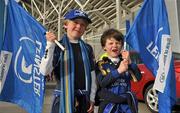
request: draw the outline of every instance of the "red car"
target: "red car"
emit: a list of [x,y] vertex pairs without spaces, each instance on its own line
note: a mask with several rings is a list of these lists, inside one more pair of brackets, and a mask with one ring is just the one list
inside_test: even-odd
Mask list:
[[[155,78],[152,74],[147,68],[141,61],[138,55],[138,54],[133,52],[131,56],[132,61],[137,63],[142,75],[140,80],[137,82],[131,82],[132,88],[132,90],[136,95],[138,99],[139,100],[143,100],[151,111],[156,113],[157,111],[158,113],[158,100],[157,91],[156,91],[152,89]],[[180,105],[180,54],[174,54],[175,69],[176,79],[176,92],[177,100],[177,104]]]

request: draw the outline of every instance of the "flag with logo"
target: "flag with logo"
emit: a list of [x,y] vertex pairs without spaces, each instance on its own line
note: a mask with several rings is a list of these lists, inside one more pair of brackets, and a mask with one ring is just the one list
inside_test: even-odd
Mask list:
[[7,7],[7,18],[6,23],[5,34],[0,57],[1,65],[0,71],[1,77],[0,100],[17,104],[24,109],[29,113],[41,113],[42,111],[44,92],[44,76],[40,73],[39,69],[39,65],[45,49],[45,36],[44,38],[45,29],[33,18],[16,2],[13,0],[9,0]]
[[5,25],[4,27],[5,13],[5,2],[1,0],[0,3],[0,51],[1,49],[3,40],[4,30]]
[[[5,1],[3,1],[1,0],[0,3],[0,51],[1,51],[4,37],[4,33],[5,23],[6,12],[5,9],[6,9],[5,5]],[[1,91],[2,83],[2,78],[3,78],[0,72],[0,89]],[[0,70],[2,66],[2,64],[0,59]],[[1,52],[0,53],[1,56]]]
[[176,96],[175,76],[173,59],[172,55],[171,44],[171,39],[169,25],[168,21],[168,17],[164,0],[145,0],[143,5],[134,22],[126,37],[126,40],[128,44],[140,53],[141,58],[146,66],[150,69],[154,76],[156,77],[154,85],[154,88],[159,91],[158,97],[159,109],[159,113],[171,113],[171,109],[173,104],[175,104]]

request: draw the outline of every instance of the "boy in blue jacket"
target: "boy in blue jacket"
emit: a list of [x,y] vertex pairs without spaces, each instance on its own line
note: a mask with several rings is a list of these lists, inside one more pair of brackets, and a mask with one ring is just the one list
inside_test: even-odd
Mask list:
[[61,39],[60,43],[65,47],[64,51],[60,49],[56,44],[55,46],[55,41],[57,38],[53,32],[47,32],[46,35],[47,43],[46,48],[46,52],[41,62],[40,69],[42,74],[46,75],[50,74],[53,70],[57,83],[56,88],[54,92],[54,98],[51,113],[92,113],[94,109],[94,100],[96,89],[95,79],[94,60],[94,56],[92,47],[81,39],[82,36],[85,32],[88,26],[92,22],[88,15],[84,12],[79,10],[69,10],[64,17],[64,28],[66,32]]
[[122,33],[117,30],[113,29],[109,29],[102,34],[101,39],[101,44],[104,50],[107,54],[107,55],[97,62],[96,67],[96,71],[98,88],[97,97],[99,97],[100,104],[99,105],[99,113],[137,113],[138,111],[137,106],[137,102],[135,97],[132,93],[131,90],[131,86],[130,82],[131,76],[130,72],[133,74],[138,72],[138,69],[136,65],[131,63],[129,52],[124,50],[122,52],[123,44],[123,37]]

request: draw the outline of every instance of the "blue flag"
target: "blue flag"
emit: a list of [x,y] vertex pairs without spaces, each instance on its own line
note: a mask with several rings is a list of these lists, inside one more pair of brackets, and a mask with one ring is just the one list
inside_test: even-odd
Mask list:
[[6,24],[5,35],[0,57],[1,65],[0,72],[1,76],[0,83],[0,100],[17,104],[24,109],[29,113],[41,113],[42,109],[44,93],[44,76],[40,73],[39,69],[39,65],[42,57],[44,53],[46,40],[44,36],[45,30],[42,26],[23,9],[18,3],[13,0],[9,0],[7,7],[7,17]]
[[171,113],[171,109],[173,104],[175,104],[176,96],[175,76],[173,59],[172,55],[171,44],[170,30],[169,29],[168,17],[164,0],[145,0],[143,5],[134,22],[126,37],[126,40],[129,45],[133,48],[140,53],[140,56],[144,63],[151,71],[156,78],[154,84],[154,88],[159,91],[158,99],[159,107],[159,112],[162,113]]
[[2,47],[3,37],[4,33],[4,29],[5,25],[4,27],[5,13],[5,2],[1,0],[0,3],[0,51]]

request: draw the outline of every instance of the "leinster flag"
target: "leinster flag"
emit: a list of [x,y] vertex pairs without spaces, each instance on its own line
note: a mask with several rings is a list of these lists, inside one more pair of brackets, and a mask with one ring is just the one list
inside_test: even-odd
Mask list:
[[2,0],[0,2],[0,50],[1,50],[3,39],[4,34],[5,20],[6,15],[5,8],[5,2]]
[[44,38],[45,29],[33,18],[16,2],[13,0],[9,0],[7,7],[7,16],[5,32],[4,40],[2,46],[0,59],[1,63],[0,72],[0,100],[17,104],[21,107],[25,109],[29,113],[41,113],[42,109],[44,93],[44,78],[41,74],[39,70],[39,65],[45,49],[45,36]]
[[154,88],[159,91],[158,99],[159,105],[159,113],[171,113],[171,108],[173,107],[171,106],[175,104],[176,95],[175,78],[174,66],[171,48],[171,39],[168,20],[168,17],[164,0],[145,0],[143,5],[133,24],[126,37],[126,40],[129,45],[139,52],[140,56],[144,63],[151,71],[156,78],[154,84]]

